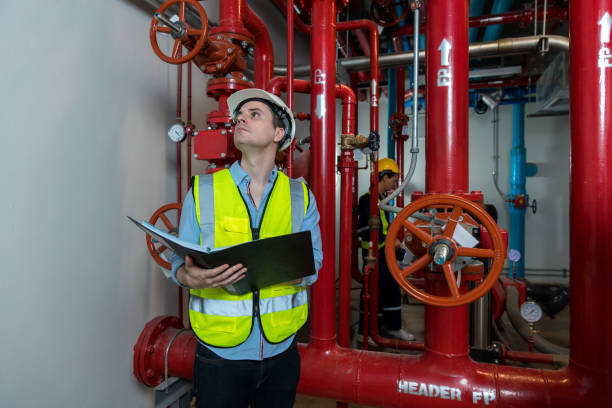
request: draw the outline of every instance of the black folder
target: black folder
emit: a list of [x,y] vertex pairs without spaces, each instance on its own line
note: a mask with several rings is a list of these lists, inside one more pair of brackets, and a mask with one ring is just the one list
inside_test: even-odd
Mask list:
[[225,287],[231,294],[243,294],[269,286],[302,278],[316,273],[314,262],[313,251],[310,231],[305,231],[269,238],[261,239],[229,247],[213,252],[205,252],[201,246],[184,241],[145,222],[139,222],[128,216],[136,225],[151,237],[153,241],[161,243],[183,259],[189,254],[197,265],[203,268],[212,268],[223,264],[234,265],[240,263],[247,268],[244,278],[233,284]]

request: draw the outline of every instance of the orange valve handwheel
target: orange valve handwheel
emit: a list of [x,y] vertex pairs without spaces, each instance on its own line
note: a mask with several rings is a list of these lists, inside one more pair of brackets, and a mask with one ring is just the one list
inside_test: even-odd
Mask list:
[[[170,203],[159,208],[151,217],[149,221],[150,225],[155,225],[160,219],[170,234],[178,234],[178,228],[170,219],[167,213],[176,210],[177,212],[177,224],[178,222],[179,216],[182,205],[181,203]],[[164,268],[170,270],[171,266],[170,262],[164,257],[161,256],[167,249],[167,247],[156,241],[151,239],[150,235],[146,235],[146,240],[148,249],[155,262]]]
[[[203,7],[195,0],[168,0],[160,6],[155,13],[150,28],[150,41],[153,49],[159,58],[168,63],[173,64],[182,64],[194,58],[202,49],[207,44],[208,26],[208,22],[206,13]],[[157,37],[157,32],[168,34],[174,38],[174,43],[170,57],[162,52],[158,44]],[[201,28],[197,29],[190,26],[186,21],[186,7],[188,3],[199,15],[201,24]],[[163,15],[171,6],[178,4],[178,19],[168,19]],[[181,56],[181,49],[184,44],[192,50],[184,56]],[[158,24],[162,22],[164,26]]]
[[[487,212],[475,203],[454,195],[434,194],[416,200],[402,210],[390,225],[385,243],[385,256],[391,274],[401,287],[412,296],[429,305],[448,307],[458,306],[470,303],[487,293],[493,286],[500,276],[505,258],[504,244],[500,230]],[[469,257],[492,261],[489,272],[479,285],[461,295],[453,267],[453,262],[458,257]],[[460,245],[454,237],[457,225],[463,218],[464,213],[472,218],[488,231],[491,238],[493,249],[474,248]],[[433,268],[441,268],[445,280],[450,292],[450,296],[439,296],[422,291],[409,282],[408,277],[412,274],[427,267],[431,264],[439,266]],[[426,249],[425,253],[404,269],[399,268],[395,252],[395,241],[404,229],[421,242]],[[442,228],[438,228],[439,232],[434,232],[435,228],[424,229],[408,219],[414,215],[427,213],[429,209],[442,207],[449,209],[448,222],[432,214],[437,224],[447,224]]]

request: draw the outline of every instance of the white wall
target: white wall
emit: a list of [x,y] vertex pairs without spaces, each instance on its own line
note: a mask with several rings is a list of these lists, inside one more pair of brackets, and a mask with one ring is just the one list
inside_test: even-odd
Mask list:
[[[527,191],[531,198],[536,198],[539,207],[535,216],[529,209],[526,215],[526,239],[525,250],[526,268],[549,269],[569,269],[569,115],[550,117],[525,117],[525,141],[527,152],[527,161],[537,164],[539,168],[538,175],[527,179]],[[479,116],[470,109],[469,118],[469,181],[470,191],[482,190],[486,202],[496,205],[499,214],[498,223],[500,227],[509,230],[509,219],[507,207],[494,188],[492,179],[493,163],[493,115],[491,111]],[[500,107],[499,116],[499,151],[500,155],[499,168],[499,185],[502,191],[507,194],[509,190],[509,158],[512,141],[513,117],[512,106],[505,105]],[[417,190],[425,191],[425,115],[419,115],[419,145],[420,151],[414,176],[408,187],[409,192]],[[381,139],[386,144],[381,147],[380,157],[386,157],[387,151],[386,141],[387,133],[386,122],[388,99],[382,96],[379,111],[383,113],[379,122]],[[366,136],[369,132],[369,106],[362,101],[359,105],[359,131]],[[359,194],[365,193],[369,185],[369,174],[363,170],[359,174]],[[411,140],[407,145],[405,153],[407,169],[409,164]],[[526,115],[534,112],[536,104],[527,104]],[[550,273],[545,271],[537,271],[543,274]],[[366,163],[364,158],[359,165]]]
[[2,2],[2,65],[0,69],[0,114],[3,126],[0,166],[2,176],[0,224],[4,226],[0,246],[4,263],[0,280],[0,319],[3,334],[0,343],[0,391],[3,407],[151,407],[153,402],[153,392],[137,382],[132,373],[132,348],[146,322],[159,314],[176,314],[176,287],[164,278],[146,250],[144,235],[128,222],[126,215],[147,220],[158,207],[175,200],[175,149],[165,135],[166,127],[175,120],[175,70],[154,56],[147,37],[150,17],[128,2],[118,1]]

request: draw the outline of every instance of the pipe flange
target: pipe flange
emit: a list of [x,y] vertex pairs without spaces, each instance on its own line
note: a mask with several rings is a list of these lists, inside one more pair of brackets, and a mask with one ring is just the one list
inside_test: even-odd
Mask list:
[[135,377],[142,383],[151,387],[155,387],[163,381],[163,372],[161,373],[155,369],[154,359],[158,341],[163,336],[167,329],[182,329],[183,327],[176,316],[159,316],[148,322],[141,333],[137,342],[134,346],[134,354],[133,367]]

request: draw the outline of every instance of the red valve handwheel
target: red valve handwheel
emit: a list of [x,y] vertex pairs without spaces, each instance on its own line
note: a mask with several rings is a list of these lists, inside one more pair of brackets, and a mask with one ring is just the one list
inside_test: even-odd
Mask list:
[[[448,307],[458,306],[470,303],[487,293],[493,286],[501,274],[505,257],[505,250],[500,230],[487,212],[476,204],[457,196],[442,194],[436,194],[423,197],[413,202],[402,210],[390,225],[385,243],[385,254],[387,263],[392,276],[404,290],[414,297],[429,305]],[[433,263],[433,257],[430,253],[430,248],[440,240],[451,243],[454,253],[442,266],[443,275],[450,291],[450,296],[438,296],[427,293],[417,288],[408,281],[409,276]],[[480,284],[462,295],[459,290],[453,269],[453,262],[457,256],[463,256],[493,260],[488,274]],[[459,219],[464,212],[470,215],[473,219],[487,230],[491,238],[493,249],[462,247],[452,238]],[[417,239],[424,243],[427,247],[426,253],[404,269],[399,268],[395,252],[395,243],[399,234],[403,229],[407,230]],[[452,210],[448,218],[448,223],[443,232],[431,236],[429,232],[408,220],[410,216],[424,209],[442,206],[446,206]]]
[[[174,232],[178,233],[178,227],[172,223],[166,214],[170,211],[177,210],[175,211],[180,212],[182,205],[181,203],[170,203],[159,208],[151,217],[149,221],[150,224],[155,226],[156,222],[161,219],[161,220],[170,233]],[[147,246],[150,253],[154,260],[161,266],[166,269],[171,269],[171,264],[160,255],[168,248],[159,242],[154,242],[147,233],[146,238]]]
[[[153,49],[159,58],[168,63],[173,64],[182,64],[194,58],[202,49],[206,45],[208,32],[208,22],[206,13],[203,7],[195,0],[168,0],[159,7],[156,12],[162,14],[172,5],[179,3],[179,18],[178,22],[184,26],[184,34],[179,38],[175,38],[171,56],[168,56],[161,51],[157,41],[157,32],[171,34],[171,28],[164,26],[159,26],[159,22],[153,17],[150,29],[150,41]],[[187,24],[186,19],[186,4],[188,3],[199,13],[202,29],[196,29]],[[181,50],[185,36],[197,38],[190,52],[184,56],[181,56]]]
[[[371,2],[370,14],[373,20],[379,25],[383,27],[391,27],[403,21],[407,14],[409,9],[408,0],[375,0]],[[402,12],[399,16],[396,11],[396,6],[402,6]]]

